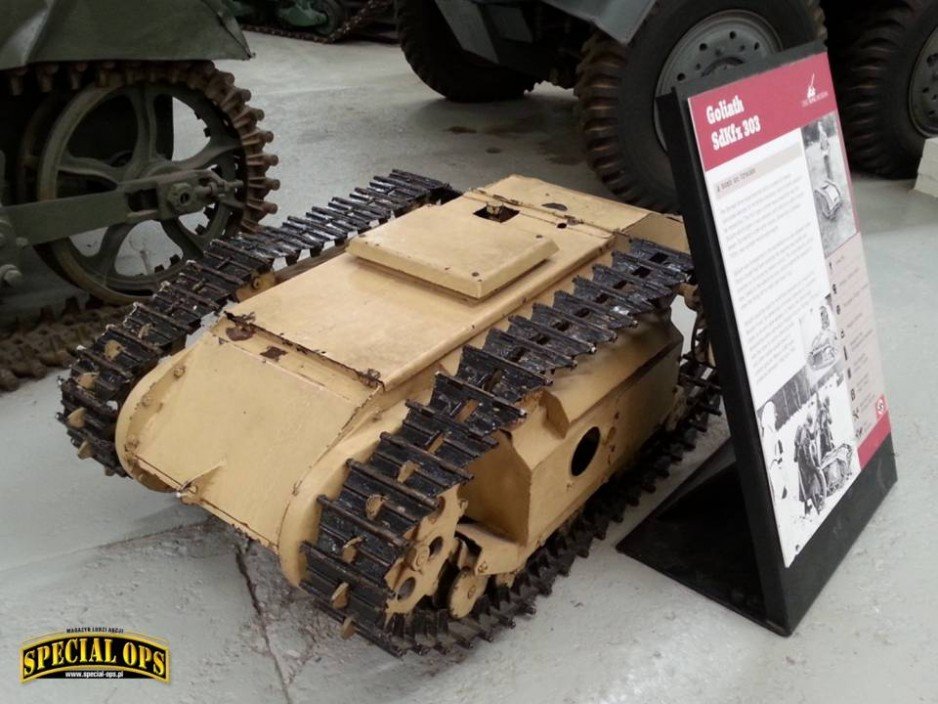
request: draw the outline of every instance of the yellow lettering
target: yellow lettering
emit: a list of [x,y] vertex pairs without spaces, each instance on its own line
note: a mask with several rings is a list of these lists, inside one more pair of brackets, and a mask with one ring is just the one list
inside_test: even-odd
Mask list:
[[37,669],[42,670],[45,665],[45,661],[50,657],[51,651],[49,645],[40,645],[37,649]]
[[79,662],[87,662],[87,637],[83,637],[79,639],[80,649],[79,658]]
[[76,663],[76,657],[74,651],[78,641],[74,639],[70,639],[65,643],[64,650],[64,658],[67,663],[72,664]]
[[165,656],[164,652],[158,650],[153,653],[153,673],[161,677],[165,674]]
[[109,638],[104,638],[105,654],[105,662],[110,663],[117,663],[116,656],[112,654],[113,639]]
[[91,652],[90,659],[85,662],[99,663],[103,662],[102,654],[101,649],[101,641],[97,638],[93,638],[91,641]]
[[148,646],[140,644],[138,647],[139,669],[143,670],[147,670],[149,665],[152,660],[153,652]]
[[23,652],[23,676],[30,676],[35,670],[35,656],[33,650],[31,649]]
[[135,645],[131,642],[126,642],[123,649],[123,660],[125,664],[132,667],[136,665],[137,654]]
[[52,666],[59,666],[64,663],[63,654],[64,644],[61,640],[53,643],[52,648]]

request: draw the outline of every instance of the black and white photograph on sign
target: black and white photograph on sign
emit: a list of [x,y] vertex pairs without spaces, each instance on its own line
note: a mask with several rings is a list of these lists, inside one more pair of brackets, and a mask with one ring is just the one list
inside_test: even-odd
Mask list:
[[833,311],[832,296],[827,296],[822,304],[803,316],[800,321],[802,343],[807,351],[807,361],[806,368],[813,385],[820,385],[830,374],[836,374],[842,377],[846,366]]
[[842,150],[836,114],[832,113],[805,126],[801,131],[825,255],[829,255],[858,231],[850,197],[850,189],[845,158]]
[[805,365],[758,410],[761,438],[776,519],[786,564],[790,563],[845,492],[858,470],[854,429],[851,420],[851,404],[844,371],[845,366],[829,295],[800,319],[799,324],[805,359]]

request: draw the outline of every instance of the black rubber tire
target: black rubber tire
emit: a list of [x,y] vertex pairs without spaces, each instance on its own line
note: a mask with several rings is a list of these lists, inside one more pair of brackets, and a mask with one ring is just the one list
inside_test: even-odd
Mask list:
[[415,73],[426,85],[449,100],[456,102],[488,102],[520,98],[536,84],[536,78],[490,63],[463,50],[437,6],[434,0],[395,0],[398,36],[405,57]]
[[670,53],[687,31],[709,16],[727,10],[745,10],[762,17],[771,25],[785,48],[825,38],[824,15],[817,0],[659,0],[631,42],[627,46],[600,32],[595,32],[585,45],[575,90],[580,102],[580,124],[590,165],[608,188],[623,201],[665,212],[677,212],[678,201],[668,156],[659,139],[655,124],[655,95],[660,74]]
[[855,168],[890,178],[910,178],[915,176],[922,154],[926,137],[913,123],[909,106],[909,84],[920,53],[926,41],[938,25],[938,3],[928,0],[873,0],[857,16],[831,28],[832,63],[844,132],[851,164]]

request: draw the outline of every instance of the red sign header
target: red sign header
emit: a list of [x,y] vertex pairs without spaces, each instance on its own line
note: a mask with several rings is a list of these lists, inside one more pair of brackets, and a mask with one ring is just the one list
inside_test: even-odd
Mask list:
[[783,66],[769,73],[749,77],[690,98],[689,105],[704,169],[708,171],[728,161],[837,110],[832,76],[826,54],[818,54]]

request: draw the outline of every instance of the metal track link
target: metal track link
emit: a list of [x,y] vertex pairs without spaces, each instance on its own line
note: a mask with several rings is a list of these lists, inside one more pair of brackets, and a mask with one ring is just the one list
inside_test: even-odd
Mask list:
[[719,391],[712,368],[688,356],[679,373],[685,394],[685,414],[672,432],[661,431],[647,444],[631,472],[619,475],[588,501],[584,510],[568,529],[558,533],[533,555],[511,588],[490,586],[467,618],[452,619],[445,604],[422,605],[407,614],[388,614],[387,601],[396,597],[388,586],[387,575],[410,551],[412,530],[438,510],[440,495],[471,480],[468,467],[496,445],[495,431],[509,430],[525,420],[522,402],[533,392],[548,385],[555,370],[576,365],[576,359],[615,339],[622,330],[637,324],[637,317],[667,311],[680,288],[694,276],[690,257],[647,241],[637,241],[628,255],[615,254],[610,265],[594,265],[591,277],[574,279],[574,293],[557,292],[552,306],[536,306],[531,318],[511,317],[507,330],[491,329],[481,349],[465,346],[456,376],[437,375],[428,405],[408,402],[409,411],[398,433],[385,434],[371,457],[364,463],[348,461],[349,476],[335,500],[320,496],[322,511],[317,542],[303,544],[309,569],[302,585],[332,617],[394,655],[470,645],[476,637],[489,638],[497,628],[512,625],[515,615],[534,612],[533,599],[548,592],[557,574],[566,574],[576,556],[585,554],[593,537],[603,536],[610,521],[620,519],[625,506],[645,490],[650,491],[671,462],[681,457],[710,413],[719,412]]
[[256,277],[272,270],[278,260],[296,261],[301,258],[324,256],[324,250],[343,245],[348,239],[424,204],[445,201],[459,195],[443,182],[395,170],[388,177],[375,177],[367,188],[356,191],[346,199],[333,199],[326,208],[313,208],[308,215],[308,226],[292,220],[277,227],[266,227],[256,233],[244,233],[228,240],[213,240],[200,261],[189,261],[180,273],[145,303],[134,304],[122,321],[110,326],[88,347],[80,350],[61,388],[63,409],[58,415],[82,458],[92,457],[104,466],[106,473],[126,476],[114,444],[115,423],[120,407],[135,384],[164,357],[183,348],[188,335],[198,330],[205,318],[218,313],[225,304],[234,300],[238,290],[251,284]]
[[42,379],[53,368],[69,367],[75,360],[75,351],[81,346],[89,346],[104,330],[107,324],[119,321],[127,312],[126,307],[108,306],[79,310],[73,299],[67,303],[64,312],[57,317],[49,311],[43,313],[37,321],[27,324],[12,324],[0,334],[0,393],[17,390],[22,378]]

